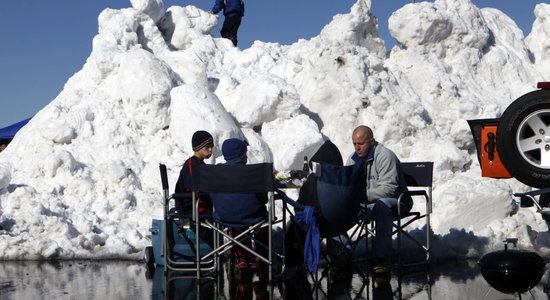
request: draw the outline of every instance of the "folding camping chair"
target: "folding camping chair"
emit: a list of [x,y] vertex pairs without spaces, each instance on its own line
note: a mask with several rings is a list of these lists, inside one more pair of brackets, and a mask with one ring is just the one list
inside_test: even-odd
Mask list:
[[[515,196],[520,198],[520,207],[529,207],[536,206],[537,213],[540,213],[542,218],[546,223],[550,232],[550,188],[543,188],[545,189],[534,190],[523,193],[514,193],[514,197]],[[540,197],[537,201],[536,196]]]
[[[202,165],[196,169],[193,182],[193,216],[198,216],[198,208],[195,204],[197,193],[267,193],[268,197],[267,207],[268,217],[254,224],[248,224],[248,229],[233,237],[229,232],[232,228],[223,222],[223,213],[219,220],[209,219],[201,219],[195,226],[204,226],[216,232],[213,249],[207,253],[197,257],[197,276],[201,275],[203,267],[202,260],[214,259],[219,266],[223,255],[237,245],[268,265],[268,274],[270,283],[273,278],[273,264],[276,258],[282,259],[282,254],[275,252],[273,248],[273,239],[272,234],[273,226],[276,222],[275,216],[273,167],[271,163],[260,163],[262,164],[239,165]],[[254,234],[262,228],[267,228],[268,238],[267,245],[254,238]],[[233,211],[226,211],[225,214],[234,215],[246,212],[246,207],[234,207]],[[246,238],[252,238],[256,248],[249,247],[242,241]],[[259,251],[263,246],[265,251]],[[213,202],[215,212],[217,208]]]
[[[397,234],[398,246],[397,244],[398,258],[398,264],[399,268],[406,267],[410,267],[429,264],[430,260],[430,238],[431,234],[430,215],[432,211],[432,195],[433,173],[433,162],[406,162],[401,163],[402,169],[409,191],[399,196],[398,202],[407,194],[415,201],[425,201],[425,211],[413,210],[407,213],[402,213],[399,211],[395,222],[393,234]],[[408,263],[403,263],[401,259],[402,247],[402,236],[406,236],[410,241],[419,246],[423,253],[423,257],[421,260]],[[415,238],[406,230],[412,223],[425,218],[424,235],[425,239]]]
[[[394,219],[392,235],[397,235],[397,244],[398,266],[399,270],[406,267],[411,267],[424,265],[428,265],[430,260],[430,238],[431,234],[430,215],[432,211],[432,193],[433,171],[433,162],[402,162],[401,167],[408,187],[408,191],[398,196],[398,212]],[[360,241],[365,239],[366,243],[365,249],[368,251],[368,236],[374,236],[376,233],[374,229],[374,223],[369,220],[360,220],[358,225],[353,232],[350,239],[353,249],[355,250]],[[413,244],[419,247],[423,254],[423,259],[403,264],[402,260],[403,244],[402,239],[403,236],[407,237]],[[401,213],[399,204],[405,196],[410,196],[413,200],[413,202],[424,201],[425,209],[419,209],[413,205],[412,210],[407,213]],[[425,219],[425,225],[423,229],[423,238],[416,237],[410,234],[407,230],[412,224],[421,219]]]
[[[285,203],[294,208],[294,219],[297,224],[301,224],[302,229],[307,231],[306,236],[305,249],[300,249],[305,252],[305,262],[307,269],[310,273],[316,273],[320,256],[321,240],[344,234],[358,222],[358,212],[361,204],[365,199],[365,187],[366,183],[363,165],[342,166],[325,163],[314,163],[314,172],[308,178],[302,188],[306,189],[305,193],[300,192],[300,197],[311,204],[305,205],[290,198],[280,191],[279,192]],[[328,260],[330,269],[330,261]]]
[[173,203],[176,199],[193,198],[193,203],[196,207],[196,198],[194,194],[190,193],[180,193],[170,194],[169,189],[166,166],[160,163],[159,167],[164,196],[163,220],[153,219],[151,230],[153,246],[149,248],[156,264],[164,266],[164,272],[172,271],[189,273],[197,272],[201,270],[213,270],[216,266],[213,258],[207,259],[199,259],[212,250],[215,238],[214,232],[210,229],[202,225],[201,220],[212,218],[211,214],[183,213],[176,210]]

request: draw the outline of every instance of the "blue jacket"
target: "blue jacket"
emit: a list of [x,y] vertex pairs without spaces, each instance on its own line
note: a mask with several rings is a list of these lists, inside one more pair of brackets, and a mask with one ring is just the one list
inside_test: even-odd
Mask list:
[[244,5],[244,1],[242,0],[216,0],[216,1],[212,9],[213,14],[217,14],[223,9],[224,13],[223,11],[224,16],[233,15],[238,15],[243,16],[245,10]]

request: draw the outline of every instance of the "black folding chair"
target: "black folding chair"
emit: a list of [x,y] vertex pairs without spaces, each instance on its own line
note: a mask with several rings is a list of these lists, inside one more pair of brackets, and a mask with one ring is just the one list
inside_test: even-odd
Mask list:
[[[414,206],[410,212],[406,213],[402,213],[398,209],[398,214],[394,226],[393,234],[397,234],[398,265],[400,269],[404,267],[410,267],[429,264],[430,260],[430,238],[431,234],[430,215],[432,211],[432,195],[433,173],[433,162],[403,162],[401,165],[409,191],[399,196],[398,203],[408,194],[415,202],[424,201],[425,207],[425,211],[414,210]],[[402,236],[407,237],[410,241],[419,246],[423,253],[423,257],[421,260],[408,263],[403,263],[401,259],[402,249]],[[407,230],[410,224],[425,218],[424,235],[425,238],[421,239],[413,237]]]
[[[178,193],[170,194],[166,167],[163,163],[159,165],[164,198],[163,220],[153,220],[152,236],[153,244],[156,249],[154,254],[156,263],[164,266],[165,273],[173,272],[193,273],[202,270],[213,270],[216,266],[213,258],[207,259],[199,259],[213,249],[215,235],[212,230],[201,225],[200,219],[212,218],[211,214],[200,214],[183,213],[178,211],[174,208],[175,200],[193,198],[193,193]],[[157,247],[160,243],[161,247]]]
[[[398,267],[400,271],[402,268],[426,265],[428,265],[430,260],[430,238],[431,234],[430,215],[432,211],[432,192],[433,170],[433,162],[401,162],[401,167],[408,187],[408,191],[398,196],[398,212],[394,217],[393,230],[392,235],[397,235],[397,245]],[[365,240],[365,256],[368,257],[368,236],[375,236],[374,223],[370,220],[364,219],[360,219],[357,225],[349,236],[349,244],[354,254],[362,240]],[[420,249],[423,255],[422,259],[413,261],[406,263],[402,263],[403,244],[402,240],[404,236]],[[426,221],[423,230],[423,238],[419,238],[410,234],[408,230],[414,223],[422,219]],[[410,212],[405,213],[400,211],[400,203],[406,196],[410,196],[413,200],[414,205]],[[423,201],[425,207],[422,211],[416,204]],[[353,261],[358,264],[362,259],[357,259]]]
[[[273,225],[278,222],[275,218],[273,168],[272,163],[260,163],[262,164],[239,165],[202,165],[196,169],[193,179],[193,213],[195,220],[198,215],[198,207],[195,202],[199,193],[267,193],[268,197],[267,207],[268,217],[256,223],[248,224],[248,229],[233,237],[228,231],[232,228],[224,224],[224,220],[202,219],[195,223],[198,233],[200,225],[213,229],[217,234],[212,251],[197,257],[197,276],[201,276],[202,270],[201,260],[207,260],[213,257],[219,266],[222,255],[237,245],[268,265],[269,282],[273,279],[273,265],[276,256],[283,261],[281,253],[276,253],[273,248]],[[267,245],[254,238],[254,233],[265,226],[268,232],[268,238]],[[247,207],[234,207],[232,211],[225,211],[223,215],[239,215],[245,211]],[[242,242],[245,237],[254,239],[255,250]],[[259,251],[259,247],[265,247],[268,251]],[[218,208],[213,201],[214,211]]]
[[[514,197],[515,196],[520,198],[520,207],[529,207],[536,206],[537,212],[541,214],[542,219],[546,222],[548,228],[550,231],[550,188],[545,188],[543,189],[534,190],[523,193],[514,193]],[[537,195],[539,198],[537,201]]]

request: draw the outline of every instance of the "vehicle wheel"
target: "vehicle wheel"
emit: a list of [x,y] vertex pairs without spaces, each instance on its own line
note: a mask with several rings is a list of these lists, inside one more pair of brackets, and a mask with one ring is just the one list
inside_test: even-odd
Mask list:
[[521,182],[527,185],[538,188],[550,187],[550,90],[538,90],[522,96],[512,103],[504,112],[500,119],[497,131],[497,150],[502,162],[511,175]]
[[148,246],[146,247],[145,248],[145,262],[147,267],[153,269],[155,266],[155,261],[153,248],[152,246]]

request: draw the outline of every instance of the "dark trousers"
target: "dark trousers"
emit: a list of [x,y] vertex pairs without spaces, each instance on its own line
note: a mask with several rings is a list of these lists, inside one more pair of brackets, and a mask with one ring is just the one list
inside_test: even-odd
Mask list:
[[285,238],[285,245],[286,249],[285,258],[285,265],[288,267],[301,267],[304,263],[304,246],[307,233],[299,226],[296,222],[292,221],[289,226],[286,233]]
[[231,15],[225,16],[223,26],[220,32],[222,37],[231,40],[235,47],[236,45],[237,47],[237,32],[241,23],[242,16],[234,14],[235,15]]
[[[252,242],[250,238],[246,238],[241,241],[244,245],[254,250],[259,254],[267,258],[268,252],[268,248],[266,247],[268,243],[268,233],[269,235],[268,229],[264,227],[259,230],[256,234],[255,237],[258,242],[264,245],[256,244],[254,249],[253,245],[252,247]],[[251,262],[255,260],[255,256],[246,250],[239,246],[235,246],[234,251],[235,249],[235,254],[237,259],[243,259],[247,261]],[[235,237],[242,233],[242,232],[248,228],[239,229],[237,228],[232,228],[230,233],[232,237]]]

